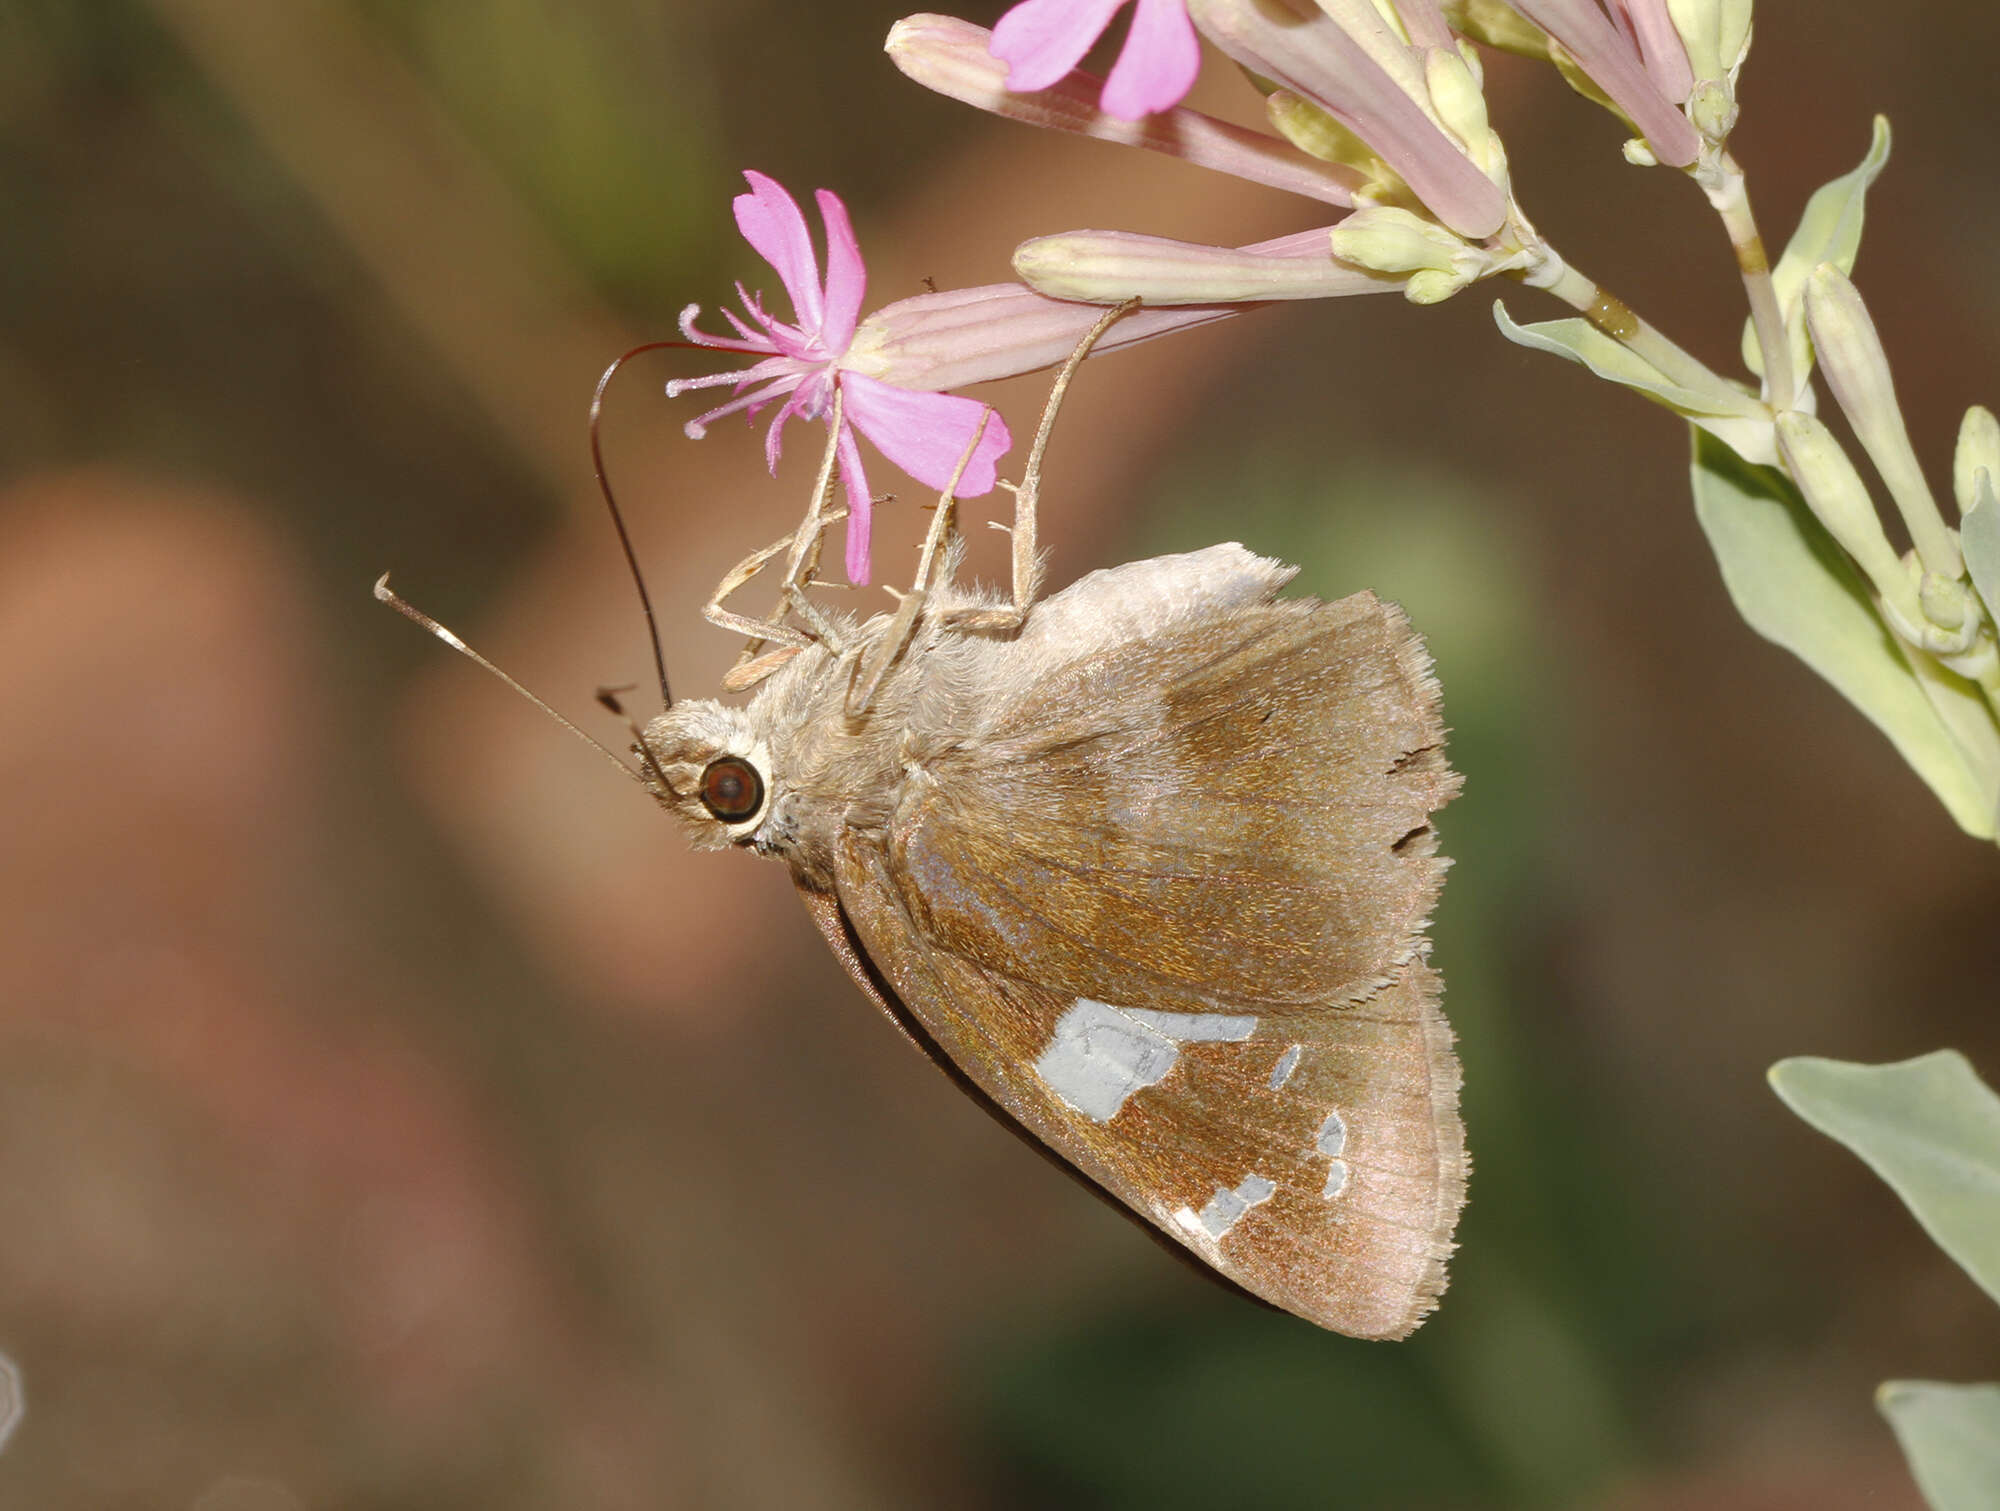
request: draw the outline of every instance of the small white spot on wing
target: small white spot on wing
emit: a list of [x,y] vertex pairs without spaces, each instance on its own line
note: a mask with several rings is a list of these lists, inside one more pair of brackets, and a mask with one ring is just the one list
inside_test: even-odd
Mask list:
[[1322,1195],[1329,1200],[1339,1196],[1344,1189],[1349,1177],[1349,1167],[1340,1157],[1345,1147],[1347,1132],[1344,1121],[1337,1109],[1329,1111],[1315,1139],[1315,1146],[1319,1153],[1330,1158],[1330,1165]]
[[1281,1056],[1271,1074],[1269,1082],[1270,1089],[1275,1090],[1281,1089],[1291,1077],[1298,1065],[1302,1055],[1302,1046],[1294,1043]]
[[1114,1118],[1132,1093],[1162,1081],[1179,1060],[1179,1045],[1188,1042],[1239,1042],[1250,1038],[1258,1022],[1254,1016],[1195,1014],[1123,1008],[1081,997],[1058,1019],[1049,1042],[1033,1068],[1043,1081],[1068,1106],[1100,1123]]
[[1276,1192],[1275,1183],[1253,1171],[1233,1189],[1219,1187],[1199,1215],[1185,1205],[1173,1214],[1175,1222],[1190,1233],[1200,1233],[1215,1241],[1224,1238],[1250,1208],[1267,1200]]
[[1346,1132],[1344,1122],[1337,1109],[1329,1112],[1322,1124],[1315,1141],[1317,1150],[1323,1155],[1336,1158],[1344,1151]]

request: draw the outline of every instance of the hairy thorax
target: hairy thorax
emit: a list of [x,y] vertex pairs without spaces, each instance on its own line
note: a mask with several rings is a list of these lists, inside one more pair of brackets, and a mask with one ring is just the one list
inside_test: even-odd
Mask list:
[[[783,859],[821,891],[832,888],[834,849],[843,831],[880,835],[890,821],[908,781],[921,780],[924,758],[954,738],[945,732],[962,728],[983,667],[1002,647],[988,636],[963,634],[928,616],[882,681],[868,710],[855,716],[846,709],[850,688],[890,625],[889,616],[878,616],[851,630],[836,653],[819,644],[808,645],[767,680],[748,704],[738,709],[709,700],[683,701],[647,724],[644,735],[655,797],[683,823],[695,848],[745,847]],[[732,823],[715,815],[702,800],[703,776],[716,761],[734,757],[751,764],[765,783],[762,804],[750,817]]]

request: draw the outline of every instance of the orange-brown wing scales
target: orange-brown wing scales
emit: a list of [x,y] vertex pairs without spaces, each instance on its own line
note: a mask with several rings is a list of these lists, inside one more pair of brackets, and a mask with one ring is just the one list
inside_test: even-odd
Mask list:
[[1266,1012],[1306,1009],[1367,996],[1410,960],[1443,875],[1427,816],[1456,790],[1426,657],[1398,611],[1364,594],[1330,605],[1299,601],[1265,605],[1115,648],[1045,678],[972,742],[914,753],[916,769],[891,832],[904,906],[931,941],[1005,973],[1046,983],[1061,994],[1193,1008],[1213,999],[1257,1003]]
[[[900,906],[880,847],[851,834],[839,856],[839,896],[871,960],[917,1021],[965,1074],[1017,1120],[1121,1201],[1248,1290],[1319,1324],[1359,1337],[1392,1338],[1408,1333],[1436,1303],[1464,1186],[1465,1165],[1457,1105],[1458,1068],[1437,1002],[1438,980],[1419,956],[1405,961],[1392,982],[1360,1003],[1259,1016],[1251,1005],[1218,1003],[1202,1014],[1173,1014],[1146,1002],[1086,1003],[991,969],[932,938]],[[1142,1045],[1143,1074],[1129,1075],[1115,1106],[1090,1053],[1064,1032],[1071,1013],[1093,1014],[1118,1049],[1121,1034]],[[1224,1041],[1157,1033],[1130,1014],[1149,1021],[1237,1035]],[[1132,1067],[1113,1054],[1118,1076]]]

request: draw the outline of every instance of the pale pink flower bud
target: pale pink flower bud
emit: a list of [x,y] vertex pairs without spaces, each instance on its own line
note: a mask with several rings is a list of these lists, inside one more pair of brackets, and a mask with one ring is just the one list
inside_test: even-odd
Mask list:
[[1037,238],[1016,249],[1014,270],[1037,291],[1061,298],[1110,303],[1135,296],[1149,305],[1187,305],[1324,298],[1394,290],[1396,283],[1334,260],[1323,228],[1243,248],[1205,246],[1135,233],[1084,231]]
[[925,87],[990,113],[1030,124],[1152,150],[1254,182],[1342,206],[1350,205],[1359,176],[1347,168],[1316,162],[1287,143],[1187,108],[1174,108],[1129,122],[1106,112],[1096,103],[1103,80],[1084,71],[1071,71],[1033,94],[1011,91],[1005,66],[987,50],[991,34],[983,28],[949,16],[918,14],[895,23],[884,47],[901,72]]

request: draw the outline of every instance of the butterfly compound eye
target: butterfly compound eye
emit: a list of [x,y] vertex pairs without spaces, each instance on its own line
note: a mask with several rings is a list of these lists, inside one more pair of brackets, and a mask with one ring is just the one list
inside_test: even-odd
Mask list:
[[700,799],[713,817],[728,823],[737,823],[751,818],[761,807],[763,799],[763,782],[755,768],[741,757],[727,756],[711,762],[703,773],[700,789]]

